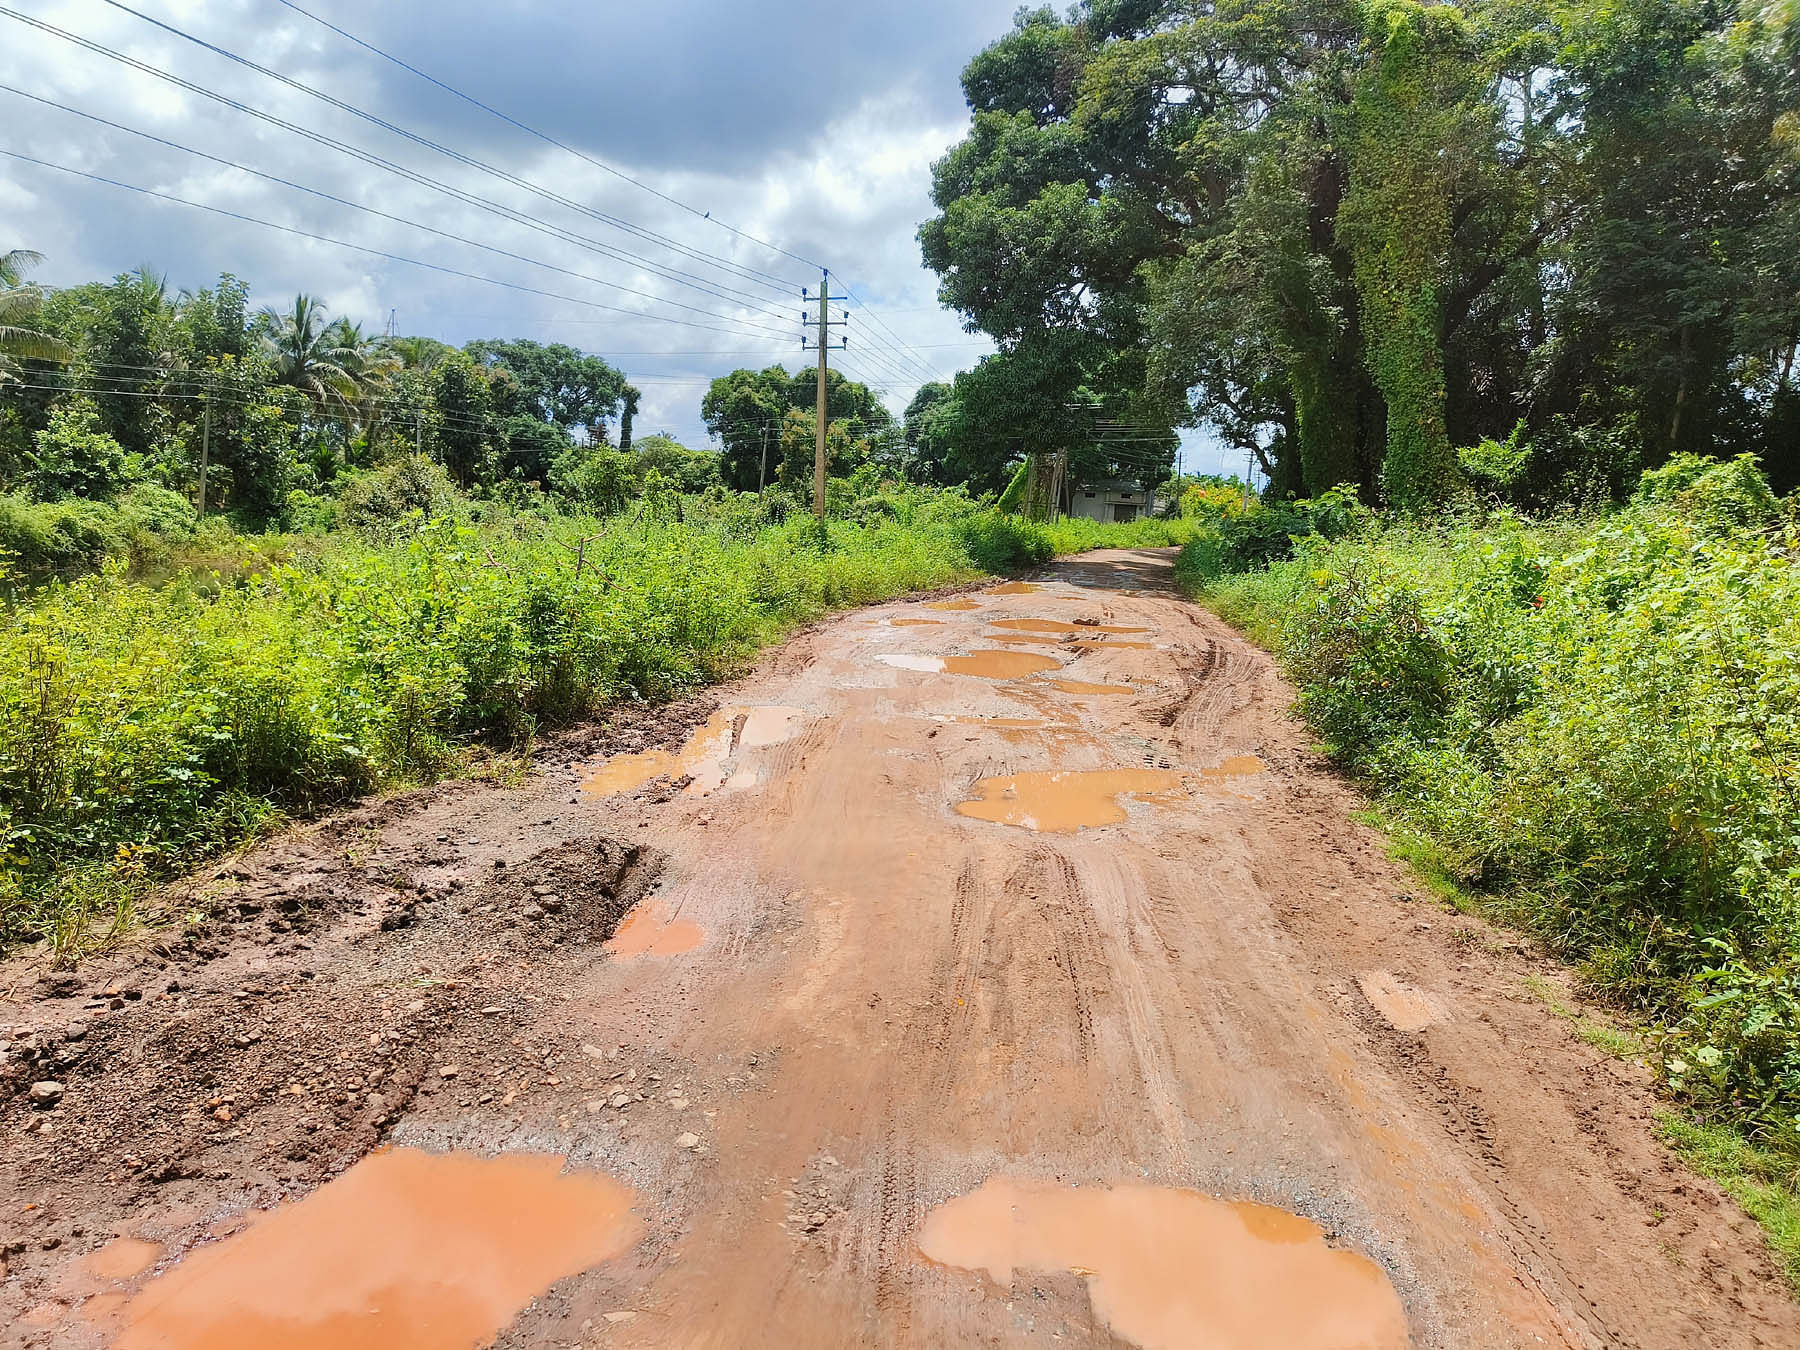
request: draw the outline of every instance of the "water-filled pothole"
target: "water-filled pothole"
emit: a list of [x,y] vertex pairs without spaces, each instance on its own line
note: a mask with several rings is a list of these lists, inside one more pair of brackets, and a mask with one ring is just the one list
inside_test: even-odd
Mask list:
[[1178,772],[1149,769],[1082,770],[1031,772],[981,779],[975,784],[978,797],[955,806],[960,815],[1042,832],[1072,833],[1081,828],[1117,824],[1128,818],[1120,797],[1167,804],[1180,794],[1183,780]]
[[980,607],[977,602],[966,598],[957,598],[943,601],[927,602],[926,607],[936,610],[956,612],[967,612],[976,610]]
[[517,1153],[488,1159],[465,1154],[433,1155],[405,1147],[372,1155],[297,1204],[274,1211],[231,1239],[194,1251],[125,1305],[119,1350],[458,1350],[488,1343],[523,1307],[556,1281],[627,1252],[640,1237],[630,1189],[602,1173],[565,1173],[563,1157]]
[[877,660],[897,668],[932,673],[947,673],[993,679],[1013,679],[1047,670],[1059,668],[1061,664],[1056,658],[1036,653],[1001,650],[978,650],[967,654],[941,657],[901,653],[879,654]]
[[649,898],[633,907],[618,924],[613,935],[605,944],[605,950],[622,960],[645,955],[662,956],[683,954],[700,946],[705,936],[704,929],[694,921],[676,918],[659,899]]
[[678,751],[658,749],[614,756],[601,763],[581,782],[583,792],[604,797],[631,791],[657,778],[691,778],[683,793],[702,796],[726,787],[743,787],[755,782],[753,773],[728,774],[725,762],[740,749],[776,745],[792,737],[806,716],[801,709],[777,706],[721,708],[691,734],[686,744]]
[[1208,1350],[1402,1350],[1409,1342],[1403,1305],[1380,1266],[1358,1253],[1331,1247],[1317,1224],[1285,1211],[1254,1203],[1222,1201],[1194,1191],[1138,1184],[1103,1188],[992,1178],[977,1190],[939,1206],[927,1217],[918,1242],[923,1255],[941,1265],[986,1272],[1000,1286],[1011,1287],[1016,1272],[1073,1272],[1085,1277],[1093,1310],[1116,1335],[1151,1350],[1198,1347]]
[[991,620],[993,626],[1025,632],[1053,634],[1131,634],[1150,632],[1149,628],[1092,624],[1083,624],[1037,618]]

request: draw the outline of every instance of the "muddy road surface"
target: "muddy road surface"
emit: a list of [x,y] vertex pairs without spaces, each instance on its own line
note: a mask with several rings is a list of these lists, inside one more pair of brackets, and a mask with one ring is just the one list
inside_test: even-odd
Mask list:
[[627,715],[547,749],[520,782],[447,784],[301,829],[192,880],[149,941],[63,973],[18,960],[0,969],[0,1129],[1,1345],[150,1347],[753,1346],[1800,1347],[1800,1320],[1757,1231],[1715,1187],[1684,1172],[1655,1142],[1647,1074],[1577,1039],[1568,978],[1506,934],[1442,909],[1353,818],[1360,798],[1318,760],[1269,658],[1170,589],[1166,551],[1087,554],[1023,583],[848,613],[794,639],[746,680],[675,707]]

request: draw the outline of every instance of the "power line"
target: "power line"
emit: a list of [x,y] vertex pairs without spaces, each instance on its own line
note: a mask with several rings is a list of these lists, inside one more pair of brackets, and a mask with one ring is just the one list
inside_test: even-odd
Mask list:
[[330,244],[366,254],[504,288],[627,315],[636,318],[683,325],[712,331],[743,335],[742,330],[721,328],[714,325],[610,305],[485,276],[339,239],[188,199],[0,148],[1,156],[163,200],[315,241]]
[[[455,186],[377,154],[263,110],[110,47],[1,5],[0,16],[8,17],[193,94],[212,101],[317,144],[526,227],[618,260],[629,260],[679,284],[696,283],[702,289],[716,286],[731,292],[733,288],[709,280],[552,223],[530,213]],[[599,212],[584,212],[620,229],[661,238]],[[721,270],[745,271],[680,246],[681,250]],[[743,278],[784,293],[787,288],[748,274]],[[767,305],[768,299],[733,291],[754,305]]]
[[343,206],[494,254],[690,312],[766,330],[774,335],[780,331],[730,314],[722,314],[554,264],[387,212],[157,136],[19,89],[0,82],[0,91],[7,92],[228,168]]
[[784,278],[693,248],[667,236],[597,210],[512,173],[461,152],[278,71],[261,64],[170,23],[159,20],[118,0],[101,0],[105,4],[190,43],[414,143],[527,190],[559,204],[657,242],[692,257],[745,274],[754,274],[776,289],[791,286]]
[[411,64],[288,0],[276,1],[344,38],[481,110],[634,186],[668,203],[710,222],[737,237],[803,264],[810,269],[822,269],[822,264],[794,253],[782,246],[750,234],[662,191],[501,111]]

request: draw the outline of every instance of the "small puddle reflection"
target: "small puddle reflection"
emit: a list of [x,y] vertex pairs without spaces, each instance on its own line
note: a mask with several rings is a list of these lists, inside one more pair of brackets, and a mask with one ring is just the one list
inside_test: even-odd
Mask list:
[[925,1257],[941,1265],[986,1272],[1001,1287],[1011,1287],[1016,1272],[1076,1272],[1086,1277],[1092,1309],[1116,1335],[1151,1350],[1198,1346],[1219,1350],[1280,1347],[1284,1350],[1401,1350],[1409,1344],[1404,1308],[1381,1266],[1356,1252],[1329,1247],[1318,1225],[1285,1211],[1249,1202],[1226,1202],[1189,1190],[1133,1184],[1106,1189],[992,1178],[974,1192],[942,1204],[927,1217],[917,1244]]
[[1091,650],[1129,649],[1150,650],[1155,645],[1149,642],[1093,639],[1095,640],[1076,640],[1066,645]]
[[909,626],[942,625],[944,621],[926,618],[908,617],[896,617],[887,621],[893,626]]
[[1132,686],[1115,684],[1095,683],[1064,679],[1050,680],[1051,685],[1062,692],[1079,695],[1127,695],[1135,692]]
[[583,779],[582,791],[593,796],[612,796],[631,791],[655,779],[689,777],[692,781],[683,789],[685,795],[704,795],[725,787],[751,786],[755,780],[753,773],[728,774],[725,763],[738,749],[768,747],[791,739],[807,714],[801,709],[777,706],[721,708],[693,732],[679,752],[659,749],[610,757]]
[[487,1344],[528,1303],[559,1280],[629,1251],[641,1234],[630,1189],[602,1173],[563,1173],[564,1158],[544,1155],[435,1155],[404,1147],[370,1156],[301,1202],[273,1212],[236,1237],[194,1251],[127,1304],[118,1350],[455,1350]]
[[980,779],[975,786],[980,797],[957,804],[956,811],[963,816],[1045,832],[1073,833],[1080,828],[1122,823],[1128,815],[1118,799],[1127,795],[1139,800],[1168,804],[1181,792],[1182,778],[1178,772],[1146,769],[1116,769],[1112,770],[1032,772]]
[[1047,670],[1060,668],[1061,662],[1052,657],[1035,653],[1000,650],[978,650],[964,655],[941,657],[901,653],[878,654],[876,659],[882,663],[902,669],[931,673],[946,673],[994,679],[1013,679]]
[[1026,632],[1058,634],[1129,634],[1150,632],[1149,628],[1074,623],[1038,618],[992,620],[992,626]]
[[986,589],[986,594],[1007,596],[1016,595],[1034,594],[1041,590],[1041,586],[1027,582],[1017,581],[1003,584]]
[[928,602],[925,607],[942,611],[967,612],[975,610],[981,606],[975,601],[964,598],[958,598],[944,601]]
[[613,935],[604,945],[607,952],[622,960],[645,955],[660,956],[675,955],[694,950],[704,941],[704,928],[692,921],[675,918],[660,900],[648,899],[633,907],[618,924]]

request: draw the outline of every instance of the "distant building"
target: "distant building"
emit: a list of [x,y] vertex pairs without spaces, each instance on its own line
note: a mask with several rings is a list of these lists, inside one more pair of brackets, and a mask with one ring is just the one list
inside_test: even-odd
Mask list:
[[1109,479],[1077,484],[1071,489],[1069,515],[1104,522],[1130,522],[1147,513],[1149,496],[1141,483],[1123,479]]

